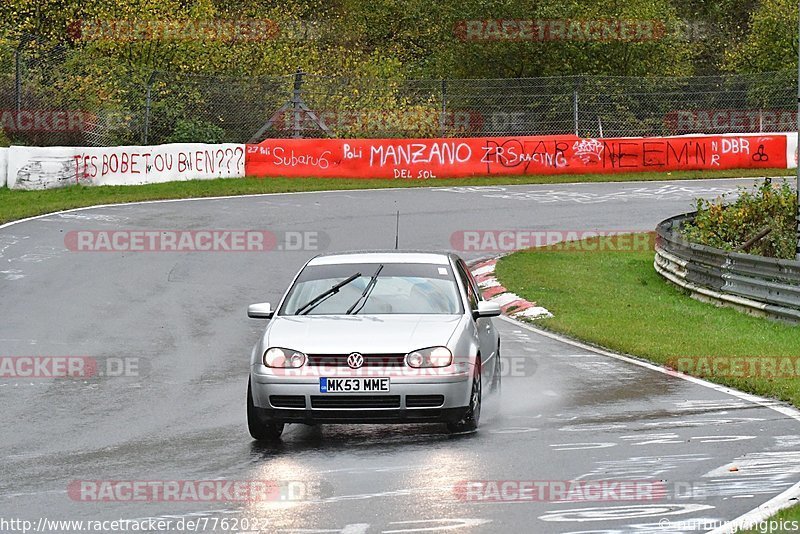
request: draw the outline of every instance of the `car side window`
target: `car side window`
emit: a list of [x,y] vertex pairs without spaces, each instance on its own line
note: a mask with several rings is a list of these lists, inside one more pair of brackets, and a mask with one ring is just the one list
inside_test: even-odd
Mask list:
[[481,301],[484,300],[482,293],[471,271],[465,265],[464,267],[466,271],[468,278],[475,293],[477,297],[477,300]]
[[474,310],[477,309],[478,298],[476,294],[475,289],[468,273],[468,272],[462,262],[457,262],[457,269],[463,285],[467,293],[470,309]]

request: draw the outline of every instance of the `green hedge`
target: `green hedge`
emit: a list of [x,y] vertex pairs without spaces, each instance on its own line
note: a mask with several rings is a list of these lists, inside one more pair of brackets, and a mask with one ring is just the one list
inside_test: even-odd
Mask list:
[[785,259],[794,259],[796,244],[796,224],[797,196],[786,180],[777,185],[768,178],[753,191],[740,188],[738,197],[733,203],[726,203],[727,198],[723,196],[711,201],[700,199],[696,200],[697,214],[694,221],[686,223],[682,230],[685,237],[693,242],[725,250],[734,250],[767,226],[772,231],[754,245],[747,252],[752,254]]

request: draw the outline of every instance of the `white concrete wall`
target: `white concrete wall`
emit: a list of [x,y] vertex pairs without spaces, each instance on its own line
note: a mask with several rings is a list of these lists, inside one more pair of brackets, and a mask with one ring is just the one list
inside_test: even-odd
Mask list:
[[7,170],[8,164],[8,155],[9,149],[5,147],[0,147],[0,187],[5,187],[6,185]]
[[131,185],[174,181],[231,177],[243,177],[245,173],[245,145],[237,144],[180,144],[149,146],[95,147],[35,147],[13,146],[8,150],[7,187],[18,189],[48,189],[77,184],[92,185]]

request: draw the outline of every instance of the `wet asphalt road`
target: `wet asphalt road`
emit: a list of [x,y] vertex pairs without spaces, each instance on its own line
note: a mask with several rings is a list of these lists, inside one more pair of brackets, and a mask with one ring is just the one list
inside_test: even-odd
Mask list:
[[[136,363],[127,376],[99,376],[89,379],[0,379],[2,476],[0,483],[0,518],[67,520],[161,518],[186,531],[188,519],[200,521],[197,531],[330,532],[676,532],[701,530],[691,520],[729,521],[765,502],[800,481],[800,422],[774,409],[545,336],[507,320],[498,320],[506,363],[502,399],[489,399],[478,434],[449,436],[441,426],[289,426],[280,444],[259,446],[251,441],[245,425],[245,394],[249,352],[264,324],[244,317],[247,303],[278,300],[295,272],[314,252],[281,250],[265,253],[124,253],[70,252],[64,240],[70,230],[144,230],[257,229],[314,234],[327,251],[393,247],[395,209],[401,210],[400,244],[405,248],[450,249],[452,233],[470,229],[595,230],[650,230],[664,217],[691,210],[694,196],[714,197],[752,180],[567,185],[316,193],[103,207],[49,216],[0,229],[1,356],[88,356],[97,359],[105,375],[120,361]],[[67,490],[75,480],[163,481],[212,479],[225,481],[276,480],[292,493],[270,502],[85,502]],[[476,502],[460,491],[466,481],[510,481],[570,481],[574,480],[645,481],[658,489],[652,500]],[[486,252],[469,252],[464,257],[486,256]]]

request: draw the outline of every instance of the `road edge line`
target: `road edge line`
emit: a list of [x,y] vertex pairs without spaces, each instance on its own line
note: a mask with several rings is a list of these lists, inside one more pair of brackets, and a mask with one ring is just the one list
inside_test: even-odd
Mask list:
[[[770,399],[744,392],[682,373],[673,370],[645,360],[615,352],[585,343],[560,334],[543,329],[532,324],[502,315],[500,319],[538,334],[597,354],[642,367],[705,387],[775,411],[800,422],[800,410],[774,399]],[[727,522],[723,525],[707,533],[710,534],[722,534],[733,533],[751,527],[757,523],[765,520],[776,513],[795,504],[800,496],[800,480],[794,485],[753,509]]]

